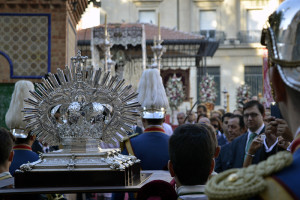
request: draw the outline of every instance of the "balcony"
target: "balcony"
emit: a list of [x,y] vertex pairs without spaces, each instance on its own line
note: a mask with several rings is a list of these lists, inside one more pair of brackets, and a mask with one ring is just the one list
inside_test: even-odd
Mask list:
[[219,43],[224,43],[224,42],[226,38],[225,32],[221,31],[211,30],[201,30],[198,32],[194,32],[194,34],[199,34],[210,40],[217,41],[221,42]]
[[261,38],[261,30],[249,30],[247,31],[240,31],[238,32],[237,37],[241,44],[242,43],[259,43]]

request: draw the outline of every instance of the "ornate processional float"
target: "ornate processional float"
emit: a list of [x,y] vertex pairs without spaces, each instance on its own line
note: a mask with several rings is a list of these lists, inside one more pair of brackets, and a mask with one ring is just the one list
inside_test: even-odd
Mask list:
[[47,78],[43,78],[41,83],[36,83],[36,91],[30,91],[32,97],[24,101],[32,107],[24,109],[25,119],[28,123],[26,128],[32,135],[36,135],[38,139],[51,145],[63,144],[63,151],[55,153],[41,154],[38,161],[22,165],[19,170],[15,172],[15,188],[28,187],[48,187],[97,186],[124,186],[136,184],[141,182],[140,167],[140,160],[133,156],[127,156],[120,154],[120,150],[112,149],[102,150],[99,145],[100,141],[114,144],[122,141],[127,137],[127,133],[136,122],[136,120],[140,115],[140,104],[136,101],[137,93],[133,91],[131,85],[125,85],[125,80],[111,75],[109,70],[111,61],[109,51],[110,45],[107,36],[105,40],[108,45],[104,45],[106,49],[106,56],[105,71],[100,68],[96,70],[91,66],[86,66],[87,57],[81,55],[79,50],[76,57],[71,58],[71,67],[66,66],[65,69],[58,69],[56,74],[49,73]]

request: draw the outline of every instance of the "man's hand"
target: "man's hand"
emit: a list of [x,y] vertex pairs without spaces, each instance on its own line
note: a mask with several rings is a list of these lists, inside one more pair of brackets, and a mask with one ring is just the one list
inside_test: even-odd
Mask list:
[[254,155],[259,148],[263,145],[263,139],[261,138],[261,134],[260,136],[256,137],[252,142],[250,147],[248,151],[249,154]]
[[275,118],[271,116],[272,117],[267,118],[266,121],[267,122],[265,130],[266,140],[267,146],[269,147],[271,146],[276,142],[277,136],[276,137],[278,123]]
[[279,146],[284,149],[287,149],[289,147],[290,143],[290,142],[286,140],[281,136],[279,136],[278,139],[278,146]]
[[293,135],[291,131],[288,126],[286,121],[282,119],[276,119],[276,121],[278,125],[277,124],[277,129],[276,136],[279,137],[277,136],[282,136],[282,138],[290,142],[292,142],[294,138],[293,139]]

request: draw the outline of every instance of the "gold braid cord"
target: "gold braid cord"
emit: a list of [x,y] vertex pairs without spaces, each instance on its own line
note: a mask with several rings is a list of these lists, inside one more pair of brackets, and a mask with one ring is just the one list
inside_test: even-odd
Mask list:
[[223,172],[211,178],[206,185],[205,193],[211,200],[228,199],[246,199],[250,197],[254,196],[258,194],[266,189],[266,182],[264,178],[273,174],[288,166],[292,163],[293,159],[292,154],[286,151],[282,151],[270,157],[265,161],[261,162],[256,165],[252,165],[246,168],[235,169],[231,169]]

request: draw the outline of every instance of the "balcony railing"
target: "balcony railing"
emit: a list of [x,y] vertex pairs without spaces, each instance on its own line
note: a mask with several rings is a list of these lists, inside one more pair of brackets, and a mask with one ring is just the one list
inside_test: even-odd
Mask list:
[[240,41],[240,43],[259,43],[261,38],[261,30],[250,30],[246,31],[239,31],[237,36]]
[[211,39],[216,41],[220,41],[218,42],[223,43],[226,38],[225,32],[221,31],[211,30],[201,30],[198,32],[194,32],[195,34],[199,34],[205,37],[206,38]]

